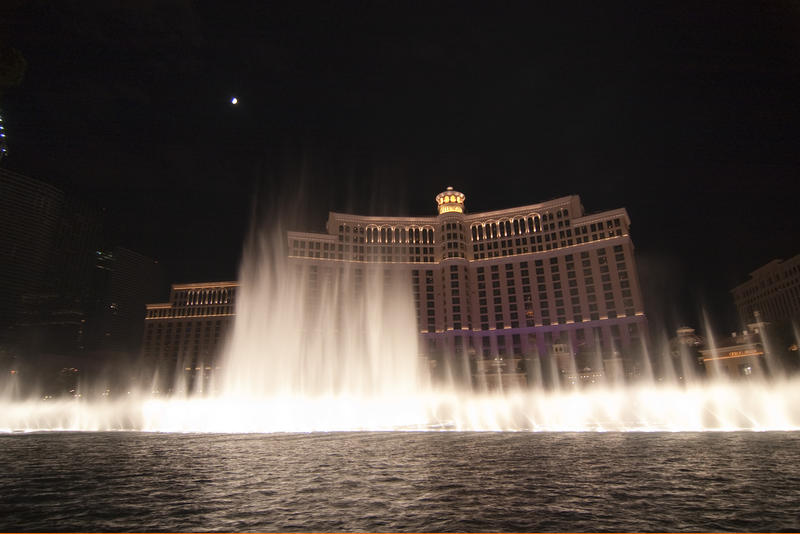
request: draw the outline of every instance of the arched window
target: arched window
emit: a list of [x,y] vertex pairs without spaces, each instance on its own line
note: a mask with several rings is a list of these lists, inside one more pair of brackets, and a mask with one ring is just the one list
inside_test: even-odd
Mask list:
[[514,219],[513,224],[513,229],[515,234],[517,235],[521,233],[520,230],[520,228],[519,219]]
[[395,228],[394,231],[394,242],[396,243],[400,242],[400,230],[399,228]]
[[511,230],[511,225],[510,221],[506,220],[505,222],[504,220],[505,231],[505,235],[508,236],[512,235]]
[[491,237],[494,238],[498,237],[498,230],[497,223],[492,223],[491,226]]
[[385,243],[386,243],[386,228],[381,228],[380,238],[380,242]]

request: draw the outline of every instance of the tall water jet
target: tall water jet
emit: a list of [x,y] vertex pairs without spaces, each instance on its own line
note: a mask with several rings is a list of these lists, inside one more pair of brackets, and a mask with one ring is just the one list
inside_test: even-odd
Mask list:
[[222,380],[218,387],[222,396],[256,398],[274,395],[285,395],[310,397],[332,395],[381,396],[417,394],[419,386],[417,340],[409,272],[399,273],[368,266],[362,267],[339,263],[325,268],[301,262],[290,264],[278,240],[263,236],[245,260],[241,273],[241,285],[237,305],[237,319],[223,362]]

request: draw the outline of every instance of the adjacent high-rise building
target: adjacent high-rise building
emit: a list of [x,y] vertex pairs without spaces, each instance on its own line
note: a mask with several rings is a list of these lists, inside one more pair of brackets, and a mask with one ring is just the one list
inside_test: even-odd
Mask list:
[[754,321],[754,312],[760,312],[761,320],[768,322],[779,322],[800,319],[800,254],[786,261],[776,259],[750,273],[750,279],[734,288],[731,292],[742,324],[746,325]]
[[94,257],[102,237],[102,210],[47,183],[0,168],[0,250],[3,260],[0,270],[3,280],[0,292],[0,324],[5,347],[15,345],[22,354],[64,354],[81,349],[84,322],[87,318],[86,305],[91,297]]
[[89,352],[97,353],[101,356],[116,354],[125,357],[138,354],[141,348],[146,304],[164,296],[165,290],[163,271],[158,261],[123,247],[114,247],[112,250],[95,250],[95,262],[92,304],[89,308],[89,317],[84,329],[83,346]]
[[9,330],[13,329],[25,312],[23,298],[40,292],[50,268],[52,253],[65,202],[65,195],[60,189],[41,181],[0,168],[0,265],[0,340],[8,341],[14,337]]
[[[316,282],[331,278],[323,273],[349,269],[358,281],[367,270],[378,268],[387,276],[405,275],[414,300],[422,355],[440,369],[447,360],[469,363],[472,380],[493,385],[526,384],[534,361],[567,380],[586,380],[631,372],[633,355],[638,352],[646,335],[646,322],[626,209],[621,209],[586,214],[578,196],[568,196],[531,205],[480,213],[466,213],[466,195],[449,187],[435,198],[438,215],[423,217],[388,217],[330,213],[325,233],[287,232],[288,261]],[[144,349],[151,355],[163,353],[168,339],[173,353],[188,341],[189,350],[198,357],[208,345],[197,340],[216,338],[217,327],[226,324],[234,307],[219,300],[220,291],[233,292],[234,283],[174,286],[170,304],[149,305]],[[176,345],[176,328],[181,327],[181,343]],[[200,319],[208,309],[210,319]]]
[[127,364],[133,362],[141,347],[145,303],[158,299],[163,290],[163,279],[159,265],[151,259],[121,247],[102,248],[104,212],[94,204],[42,181],[0,168],[0,326],[0,367],[30,375],[42,374],[34,380],[46,380],[55,376],[62,367],[79,369],[75,373],[103,367],[117,357]]

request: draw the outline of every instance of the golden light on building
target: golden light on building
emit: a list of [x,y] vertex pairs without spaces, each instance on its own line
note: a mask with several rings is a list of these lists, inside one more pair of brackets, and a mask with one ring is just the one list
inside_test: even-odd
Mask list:
[[439,214],[450,213],[464,213],[465,195],[462,193],[454,190],[452,186],[448,186],[445,191],[436,196],[436,200]]

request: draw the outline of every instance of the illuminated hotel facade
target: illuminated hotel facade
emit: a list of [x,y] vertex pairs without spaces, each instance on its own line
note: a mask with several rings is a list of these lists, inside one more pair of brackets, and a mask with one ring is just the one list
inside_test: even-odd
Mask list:
[[208,282],[210,283],[172,284],[168,303],[146,304],[145,321],[142,348],[142,355],[146,366],[158,371],[156,389],[166,391],[176,383],[176,373],[183,371],[191,380],[202,376],[206,381],[219,366],[218,356],[235,317],[235,305],[238,282]]
[[731,290],[742,324],[747,324],[753,321],[756,312],[759,312],[761,319],[770,322],[791,321],[800,318],[800,254],[785,261],[776,259],[750,273],[750,279]]
[[422,356],[432,359],[445,355],[469,357],[473,375],[491,383],[520,384],[527,382],[531,358],[549,361],[564,376],[572,373],[575,380],[585,379],[602,372],[597,363],[581,377],[581,369],[568,369],[579,353],[602,356],[605,373],[622,374],[623,356],[638,350],[646,333],[646,321],[631,238],[629,216],[624,208],[585,215],[579,196],[568,196],[536,204],[490,212],[466,213],[466,195],[449,188],[435,197],[438,215],[427,217],[385,217],[330,213],[325,234],[288,232],[288,251],[291,262],[322,270],[342,263],[368,266],[374,263],[393,270],[409,272],[416,310]]
[[[623,208],[585,215],[579,196],[569,196],[521,207],[478,213],[465,212],[466,195],[449,188],[435,197],[438,215],[423,217],[385,217],[330,213],[325,233],[287,232],[288,261],[316,279],[320,272],[353,269],[357,278],[366,270],[377,268],[387,273],[404,273],[409,278],[415,305],[421,357],[437,363],[446,358],[470,364],[471,381],[499,385],[525,384],[530,381],[531,361],[537,358],[573,381],[611,373],[622,374],[624,357],[639,349],[647,331],[627,212]],[[215,348],[209,344],[218,329],[229,324],[234,307],[219,304],[220,290],[235,296],[236,283],[173,286],[170,303],[148,306],[144,349],[151,357],[164,356],[164,339],[171,339],[170,354],[192,355],[198,363]],[[573,364],[581,353],[594,358],[591,368]],[[172,338],[167,338],[167,322],[183,323],[170,329]],[[174,341],[179,328],[181,342]]]

